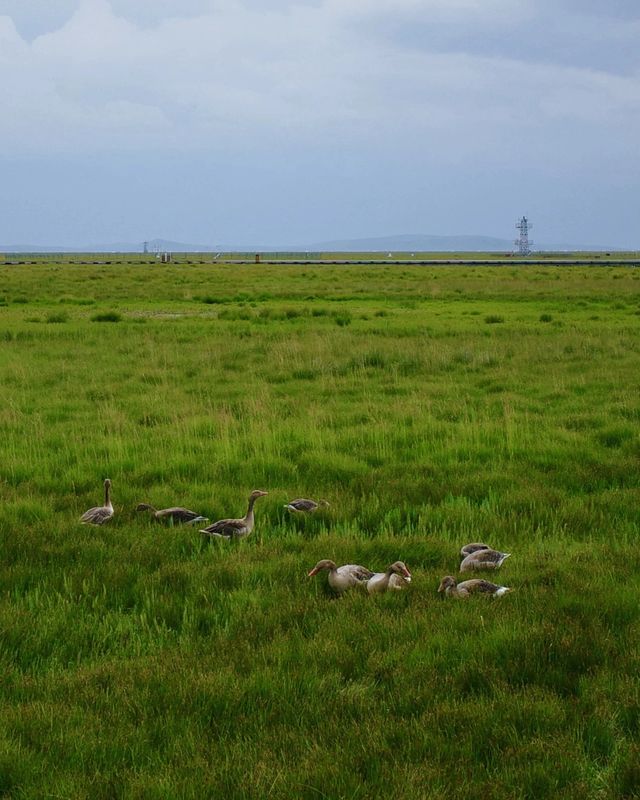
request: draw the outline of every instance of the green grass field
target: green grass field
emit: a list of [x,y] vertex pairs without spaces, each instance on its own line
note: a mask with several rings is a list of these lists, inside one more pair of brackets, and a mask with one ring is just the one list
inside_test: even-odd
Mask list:
[[[197,265],[68,265],[0,266],[0,796],[6,798],[162,799],[369,798],[582,798],[606,800],[640,797],[640,435],[640,270],[631,268]],[[495,578],[516,590],[502,599],[445,600],[435,592],[443,575],[457,575],[459,546],[476,539],[513,554]],[[133,512],[137,502],[188,506],[214,519],[244,514],[248,493],[257,487],[270,493],[256,505],[256,529],[241,542],[206,541],[190,527],[163,527]],[[407,592],[370,597],[358,593],[332,599],[324,577],[306,578],[320,557],[380,569],[404,559],[415,577]],[[116,516],[104,527],[79,526],[80,513],[101,502],[103,478],[111,477]],[[297,496],[325,497],[332,507],[310,518],[291,518],[282,505]]]

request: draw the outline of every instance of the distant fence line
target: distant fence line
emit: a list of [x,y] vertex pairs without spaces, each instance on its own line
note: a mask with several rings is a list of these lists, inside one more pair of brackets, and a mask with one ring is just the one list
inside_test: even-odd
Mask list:
[[[174,252],[170,254],[172,263],[176,266],[225,264],[236,265],[245,264],[296,265],[373,265],[378,264],[416,266],[445,266],[449,265],[472,266],[546,266],[619,266],[640,267],[640,253],[602,253],[580,254],[540,252],[524,257],[508,254],[493,254],[449,253],[431,254],[407,253],[340,253],[297,251],[237,251],[233,252]],[[114,253],[62,253],[30,253],[0,252],[0,264],[11,265],[45,264],[92,265],[148,265],[160,264],[163,253],[118,252]]]
[[[59,252],[0,252],[0,259],[12,262],[22,262],[47,261],[71,263],[99,260],[98,261],[138,260],[151,263],[159,259],[165,251],[155,252]],[[243,260],[254,259],[257,254],[266,260],[313,259],[320,259],[324,254],[319,252],[303,251],[265,251],[253,250],[243,252],[239,251],[201,252],[173,251],[171,254],[174,260],[185,261],[193,260],[204,261]]]
[[319,259],[325,254],[321,252],[303,251],[274,251],[254,250],[243,252],[238,251],[215,253],[216,260],[221,260],[225,259],[234,260],[238,259],[243,260],[252,259],[258,254],[266,261],[272,260],[305,259]]

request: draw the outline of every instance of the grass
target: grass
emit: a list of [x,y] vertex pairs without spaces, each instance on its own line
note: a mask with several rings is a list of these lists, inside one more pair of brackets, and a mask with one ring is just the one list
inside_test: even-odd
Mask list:
[[[617,798],[638,796],[640,713],[638,675],[640,338],[639,271],[625,268],[340,266],[48,264],[1,266],[0,357],[0,796],[14,798],[343,798],[479,796],[490,798]],[[456,574],[460,545],[481,539],[513,554],[497,577],[516,591],[499,601],[444,602],[435,591],[443,574]],[[331,598],[323,579],[306,579],[306,572],[320,557],[377,568],[401,557],[415,575],[410,591],[392,596]],[[241,513],[251,488],[270,490],[256,507],[256,531],[239,543],[205,542],[190,528],[163,528],[133,511],[138,502],[187,505],[213,519]],[[116,517],[102,529],[77,525],[81,512],[100,501],[104,476],[112,478]],[[332,508],[307,520],[289,516],[281,506],[294,496],[326,497]]]

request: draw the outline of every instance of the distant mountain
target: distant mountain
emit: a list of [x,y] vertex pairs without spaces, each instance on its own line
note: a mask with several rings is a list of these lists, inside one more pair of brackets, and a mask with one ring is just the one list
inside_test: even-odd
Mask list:
[[[323,252],[421,252],[513,252],[515,247],[514,240],[510,240],[480,235],[458,235],[448,236],[409,234],[405,235],[327,241],[313,244],[307,249]],[[567,252],[583,251],[590,252],[620,250],[624,248],[609,247],[600,245],[579,245],[548,243],[540,243],[535,249],[540,251]]]
[[[42,245],[0,245],[0,252],[7,253],[55,253],[59,252],[78,253],[143,253],[144,242],[115,242],[107,244],[90,244],[82,246]],[[196,245],[161,239],[154,239],[147,242],[149,252],[217,252],[221,249],[210,245]]]
[[[148,240],[148,248],[150,252],[219,252],[220,248],[213,245],[189,244],[161,239]],[[141,252],[142,244],[139,244],[138,247]]]
[[510,240],[478,235],[437,236],[433,235],[403,235],[328,241],[314,244],[309,248],[316,251],[359,252],[393,251],[398,252],[458,252],[462,251],[475,252],[511,251],[514,243]]
[[[513,252],[514,246],[513,240],[477,235],[464,235],[446,236],[415,234],[325,241],[307,244],[285,245],[278,246],[261,244],[240,245],[233,243],[214,245],[192,244],[156,238],[147,242],[149,252],[195,253],[202,252],[240,252],[244,253],[271,252],[388,252],[396,253],[461,252]],[[108,244],[93,244],[77,247],[46,245],[0,245],[0,253],[52,253],[59,252],[82,253],[143,253],[143,242],[116,242]],[[597,245],[580,245],[545,243],[538,242],[536,247],[538,251],[569,252],[579,252],[618,251],[626,248]]]

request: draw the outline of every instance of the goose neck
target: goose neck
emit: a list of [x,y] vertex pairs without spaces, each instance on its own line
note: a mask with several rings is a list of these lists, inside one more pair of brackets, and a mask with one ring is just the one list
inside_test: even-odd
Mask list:
[[248,502],[248,506],[247,513],[245,517],[246,520],[249,520],[253,519],[254,513],[253,509],[257,498],[250,497]]

